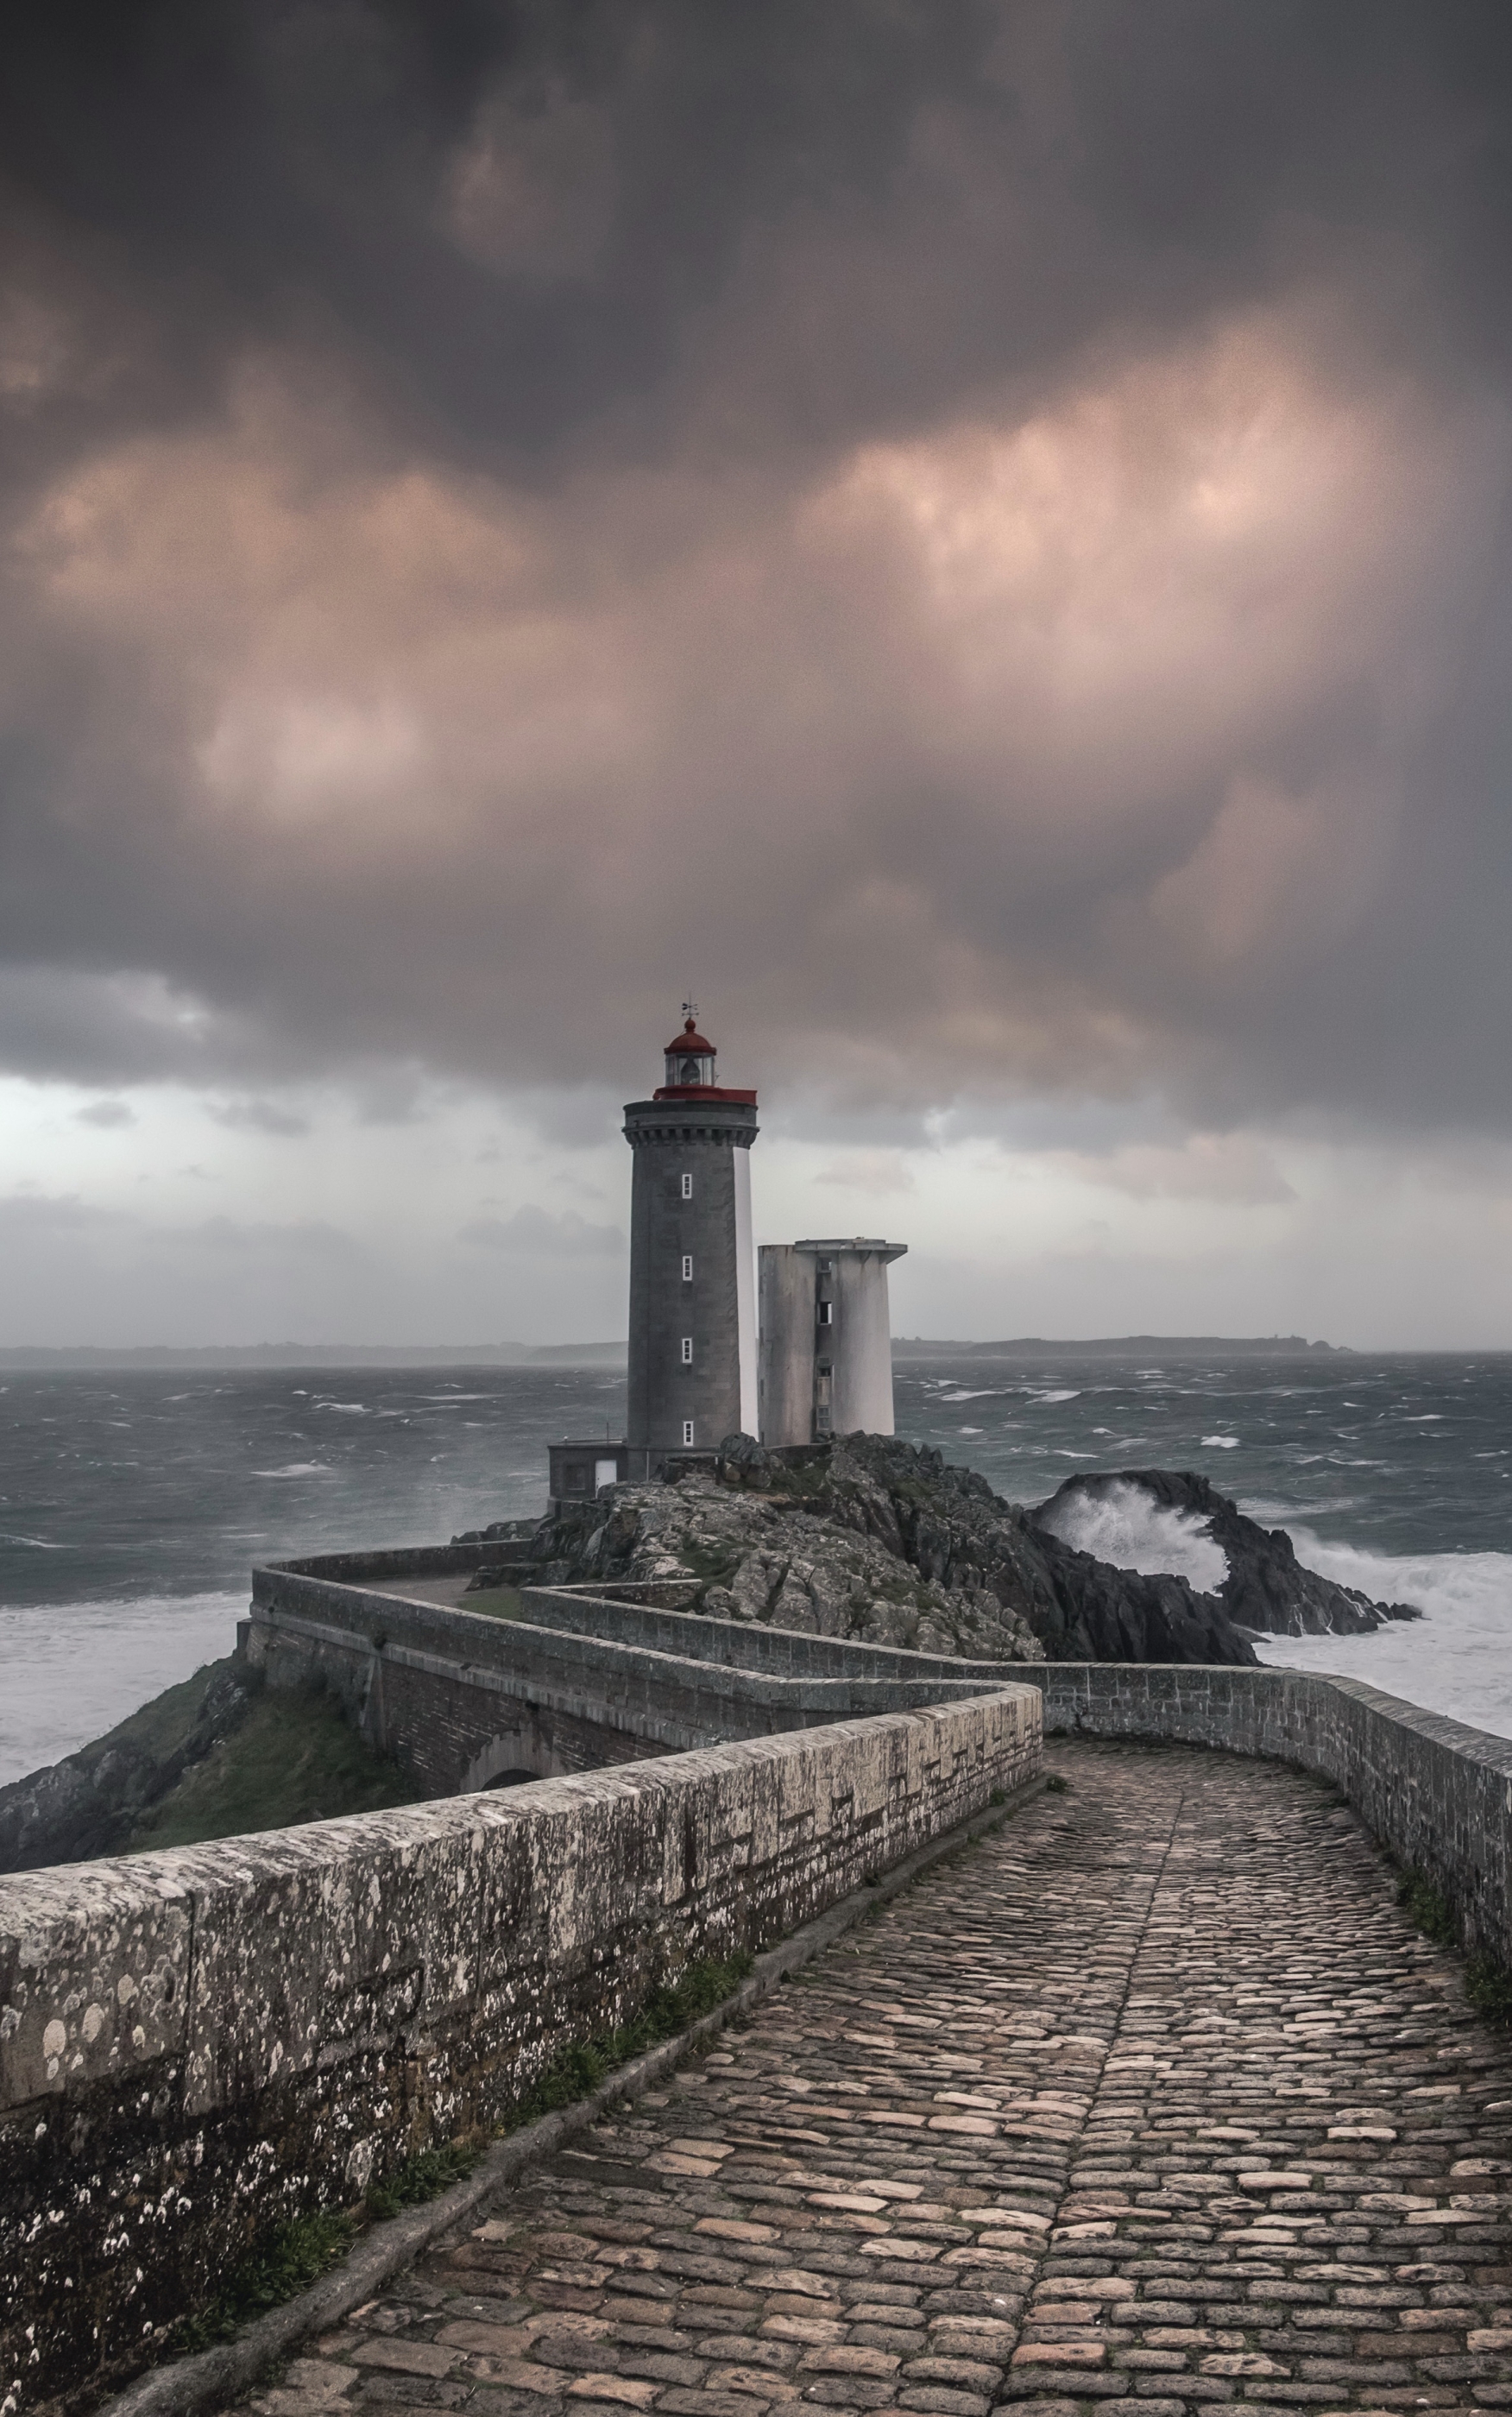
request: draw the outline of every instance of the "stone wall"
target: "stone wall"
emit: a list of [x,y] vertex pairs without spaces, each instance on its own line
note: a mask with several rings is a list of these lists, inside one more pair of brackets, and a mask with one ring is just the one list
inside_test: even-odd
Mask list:
[[555,2052],[633,2015],[653,1986],[699,1958],[764,1946],[1034,1774],[1039,1753],[1039,1695],[1016,1684],[948,1708],[840,1725],[523,1788],[0,1880],[0,2273],[7,2295],[0,2388],[26,2409],[87,2379],[108,2383],[141,2363],[157,2331],[212,2297],[218,2280],[269,2221],[355,2197],[371,2175],[429,2140],[496,2123]]
[[[504,1771],[524,1768],[542,1778],[718,1742],[962,1699],[1006,1680],[1003,1665],[960,1662],[710,1620],[558,1589],[529,1589],[519,1619],[440,1605],[290,1567],[257,1570],[244,1650],[273,1686],[329,1683],[363,1736],[396,1757],[419,1789],[435,1796],[489,1785]],[[354,1559],[352,1577],[370,1574]]]
[[1466,1949],[1484,1949],[1512,1967],[1512,1743],[1423,1710],[1356,1680],[1277,1669],[1180,1665],[1043,1664],[1015,1665],[1015,1676],[1042,1688],[1046,1733],[1069,1729],[1098,1735],[1183,1741],[1286,1760],[1337,1783],[1373,1834],[1399,1862],[1426,1873],[1454,1906]]
[[522,1610],[533,1624],[604,1637],[664,1653],[780,1678],[861,1678],[985,1680],[994,1684],[1018,1667],[994,1660],[964,1659],[769,1626],[764,1621],[719,1619],[658,1601],[658,1582],[522,1588]]

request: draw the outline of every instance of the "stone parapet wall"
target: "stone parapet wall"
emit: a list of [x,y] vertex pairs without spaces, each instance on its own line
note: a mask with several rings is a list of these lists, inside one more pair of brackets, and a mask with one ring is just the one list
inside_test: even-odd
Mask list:
[[998,1661],[951,1657],[773,1627],[760,1621],[721,1619],[636,1597],[650,1590],[615,1586],[527,1587],[522,1589],[522,1612],[537,1626],[561,1628],[717,1665],[782,1678],[871,1678],[966,1680],[997,1683],[1013,1666]]
[[302,1557],[255,1572],[254,1576],[274,1577],[284,1574],[344,1583],[389,1580],[466,1573],[482,1566],[498,1566],[523,1550],[517,1539],[490,1542],[427,1545],[379,1550],[366,1549]]
[[428,2141],[497,2123],[554,2053],[632,2016],[652,1988],[699,1958],[764,1947],[1035,1774],[1039,1760],[1039,1695],[1019,1684],[945,1708],[851,1722],[523,1788],[0,1880],[0,2272],[6,2294],[0,2385],[27,2409],[83,2381],[124,2375],[182,2311],[213,2299],[217,2281],[270,2221],[355,2197],[370,2176]]
[[1287,1761],[1331,1780],[1345,1793],[1376,1837],[1399,1862],[1425,1873],[1453,1904],[1464,1946],[1487,1951],[1512,1967],[1512,1743],[1394,1697],[1357,1680],[1279,1669],[1187,1665],[1039,1664],[1015,1666],[1015,1676],[1043,1690],[1045,1731],[1069,1730],[1102,1736],[1181,1741]]
[[[1005,1665],[946,1660],[773,1631],[753,1632],[726,1623],[548,1589],[528,1590],[520,1619],[444,1606],[288,1569],[257,1570],[244,1651],[274,1686],[323,1681],[339,1693],[349,1718],[376,1747],[394,1754],[416,1786],[436,1796],[487,1785],[506,1770],[526,1769],[544,1778],[648,1756],[965,1698],[1007,1680]],[[737,1651],[755,1666],[732,1665],[719,1655]]]

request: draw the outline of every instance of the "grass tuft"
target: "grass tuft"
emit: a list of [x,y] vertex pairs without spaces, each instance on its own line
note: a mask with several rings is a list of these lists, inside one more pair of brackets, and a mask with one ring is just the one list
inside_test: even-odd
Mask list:
[[546,2067],[532,2089],[517,2102],[508,2128],[516,2128],[590,2094],[617,2067],[675,2035],[729,1998],[752,1969],[753,1956],[743,1951],[727,1959],[702,1959],[689,1966],[675,1984],[658,1986],[634,2022],[560,2052]]
[[387,2175],[369,2185],[363,2203],[369,2217],[384,2221],[398,2214],[402,2209],[430,2202],[474,2171],[482,2154],[484,2144],[476,2140],[455,2141],[415,2153]]
[[1480,1952],[1468,1958],[1466,1969],[1466,1991],[1471,2005],[1483,2019],[1499,2028],[1512,2028],[1512,1975],[1491,1953]]
[[204,2307],[180,2319],[171,2337],[171,2348],[189,2354],[231,2338],[243,2325],[314,2283],[349,2250],[357,2230],[355,2219],[347,2212],[321,2212],[295,2218],[271,2229],[250,2255],[225,2278],[214,2299]]
[[1421,1871],[1411,1869],[1401,1873],[1397,1890],[1398,1902],[1414,1926],[1437,1944],[1455,1945],[1459,1937],[1459,1927],[1452,1904],[1441,1890]]
[[[1421,1871],[1409,1868],[1399,1875],[1397,1893],[1398,1902],[1416,1928],[1438,1944],[1457,1947],[1461,1938],[1454,1903]],[[1512,1971],[1495,1955],[1483,1950],[1466,1956],[1464,1971],[1466,1995],[1472,2009],[1493,2028],[1512,2029]]]
[[1058,1774],[1051,1774],[1046,1778],[1045,1785],[1046,1792],[1060,1794],[1069,1791],[1070,1784],[1065,1777]]
[[[439,2196],[476,2168],[487,2143],[471,2137],[416,2152],[368,2188],[360,2210],[308,2214],[273,2227],[225,2278],[212,2302],[174,2327],[168,2347],[177,2354],[192,2353],[231,2338],[248,2322],[318,2281],[350,2249],[365,2221],[382,2221]],[[753,1956],[744,1950],[726,1959],[703,1958],[690,1965],[674,1984],[659,1985],[634,2022],[558,2054],[515,2107],[506,2129],[514,2129],[592,2093],[616,2067],[677,2034],[729,1998],[752,1969]]]

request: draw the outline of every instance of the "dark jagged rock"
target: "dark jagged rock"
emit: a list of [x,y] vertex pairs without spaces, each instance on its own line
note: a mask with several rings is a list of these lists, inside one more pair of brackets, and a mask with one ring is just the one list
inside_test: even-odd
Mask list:
[[1357,1589],[1341,1586],[1301,1565],[1285,1530],[1268,1530],[1238,1511],[1236,1504],[1197,1473],[1142,1469],[1072,1476],[1031,1515],[1042,1528],[1056,1508],[1082,1499],[1107,1499],[1122,1487],[1137,1486],[1160,1508],[1193,1518],[1228,1558],[1229,1573],[1217,1594],[1230,1619],[1239,1629],[1261,1634],[1350,1634],[1374,1632],[1384,1620],[1420,1617],[1411,1605],[1378,1604]]
[[260,1687],[260,1677],[234,1658],[208,1666],[73,1756],[0,1788],[0,1873],[18,1872],[122,1852],[141,1815],[167,1795],[187,1771],[242,1724]]
[[557,1580],[695,1578],[699,1604],[712,1614],[944,1652],[993,1658],[1250,1664],[1255,1654],[1218,1603],[1174,1576],[1148,1577],[1096,1560],[1035,1527],[1026,1513],[997,1497],[982,1477],[896,1438],[852,1434],[826,1447],[769,1452],[744,1436],[722,1444],[713,1478],[614,1488],[604,1499],[567,1510],[539,1529],[534,1549],[542,1575]]
[[[899,1550],[915,1567],[948,1585],[982,1585],[1032,1628],[1047,1659],[1248,1664],[1256,1658],[1219,1604],[1174,1575],[1148,1576],[1111,1566],[1036,1528],[1029,1513],[999,1497],[978,1474],[945,1463],[938,1451],[910,1446],[896,1437],[851,1436],[838,1441],[826,1475],[836,1517],[875,1516],[879,1495],[887,1502]],[[886,1513],[872,1532],[885,1533]]]

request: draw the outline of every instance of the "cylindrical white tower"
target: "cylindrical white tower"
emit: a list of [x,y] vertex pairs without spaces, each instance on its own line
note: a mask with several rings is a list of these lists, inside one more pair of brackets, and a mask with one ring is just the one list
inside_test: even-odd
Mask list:
[[907,1246],[872,1239],[854,1238],[761,1248],[761,1440],[774,1446],[801,1444],[846,1432],[894,1433],[894,1418],[887,1267]]

